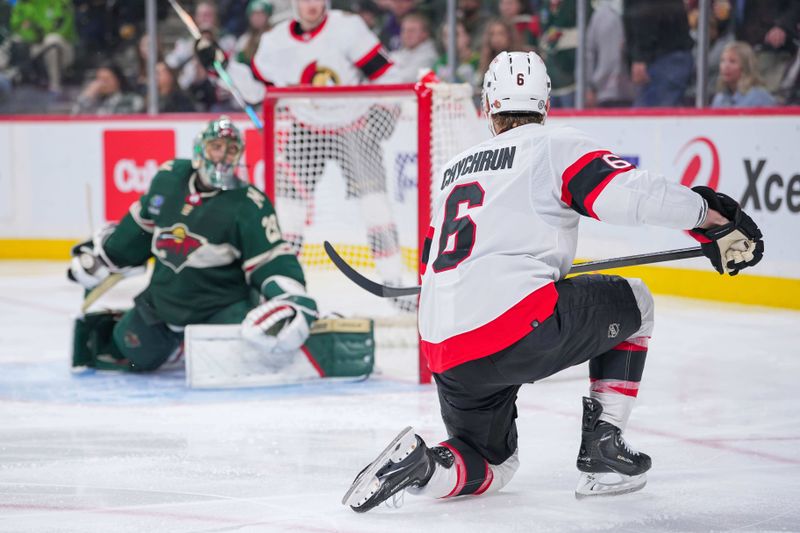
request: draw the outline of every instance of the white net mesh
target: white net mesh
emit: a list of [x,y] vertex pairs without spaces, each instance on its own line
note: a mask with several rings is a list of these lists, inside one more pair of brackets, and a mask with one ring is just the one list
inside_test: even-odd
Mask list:
[[[485,123],[478,117],[469,86],[439,84],[431,86],[431,123],[419,124],[420,98],[410,87],[405,93],[382,92],[380,87],[370,88],[368,92],[316,94],[311,97],[284,95],[275,101],[273,169],[267,168],[267,181],[274,180],[276,208],[284,236],[298,251],[306,272],[310,291],[318,301],[322,311],[381,318],[375,336],[391,338],[391,346],[405,346],[412,354],[416,345],[415,298],[398,301],[384,301],[366,293],[344,278],[327,258],[321,243],[327,239],[353,267],[383,284],[412,285],[417,283],[418,261],[419,171],[435,173],[450,158],[488,135]],[[419,134],[431,137],[424,154],[418,153]],[[384,330],[392,324],[401,324],[405,333],[389,334]],[[411,371],[416,373],[416,360],[412,356]],[[430,190],[422,195],[430,206]],[[377,363],[381,367],[380,348]]]

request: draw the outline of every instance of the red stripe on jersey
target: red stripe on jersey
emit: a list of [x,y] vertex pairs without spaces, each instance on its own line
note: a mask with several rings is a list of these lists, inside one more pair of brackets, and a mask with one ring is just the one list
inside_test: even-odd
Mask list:
[[361,68],[365,65],[379,53],[382,47],[382,43],[378,43],[375,47],[368,52],[359,60],[355,64],[356,67]]
[[572,196],[568,189],[569,181],[584,168],[591,161],[611,152],[607,150],[598,150],[585,154],[567,168],[562,175],[562,191],[561,200],[569,206],[572,202]]
[[467,480],[466,464],[462,456],[458,450],[447,443],[441,443],[440,445],[445,447],[451,451],[454,457],[454,465],[456,468],[457,478],[455,486],[451,492],[444,496],[444,498],[456,496],[463,490]]
[[558,298],[558,294],[554,283],[549,283],[525,297],[511,308],[493,320],[475,329],[456,335],[438,343],[432,343],[424,340],[420,340],[420,347],[428,362],[429,369],[435,373],[440,373],[468,361],[488,356],[508,347],[518,341],[533,330],[531,323],[535,320],[540,323],[552,315]]
[[617,170],[610,174],[587,195],[584,201],[584,208],[591,217],[599,220],[599,218],[594,211],[593,206],[597,198],[607,185],[619,174],[633,169],[632,165],[631,167]]
[[493,480],[493,472],[488,462],[486,462],[485,477],[484,481],[481,485],[472,495],[479,495],[483,493],[490,487]]
[[326,13],[325,17],[318,26],[310,31],[303,31],[301,25],[297,20],[293,20],[289,25],[290,35],[295,39],[301,42],[308,42],[319,34],[325,26],[329,16]]
[[305,345],[301,346],[301,351],[304,353],[311,364],[315,369],[320,377],[325,377],[325,374],[323,370],[316,359],[315,359],[311,353]]

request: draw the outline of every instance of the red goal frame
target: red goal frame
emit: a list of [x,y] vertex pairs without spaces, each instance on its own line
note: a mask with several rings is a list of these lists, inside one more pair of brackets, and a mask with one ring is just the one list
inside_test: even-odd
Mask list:
[[[433,166],[432,153],[432,89],[424,83],[419,82],[415,84],[399,84],[321,87],[302,86],[292,87],[268,87],[263,103],[264,123],[264,150],[263,157],[265,169],[275,169],[275,161],[276,137],[275,139],[276,105],[280,98],[311,98],[324,94],[326,98],[367,97],[371,94],[386,96],[403,96],[415,98],[417,105],[417,154],[419,199],[427,197],[428,201],[418,201],[417,210],[417,249],[422,251],[431,215],[431,207],[430,196]],[[419,382],[424,384],[431,383],[431,373],[420,350],[418,356]],[[275,189],[274,172],[268,171],[265,175],[265,192],[274,203],[275,197]],[[417,268],[418,282],[422,281]],[[425,195],[420,193],[426,191]]]

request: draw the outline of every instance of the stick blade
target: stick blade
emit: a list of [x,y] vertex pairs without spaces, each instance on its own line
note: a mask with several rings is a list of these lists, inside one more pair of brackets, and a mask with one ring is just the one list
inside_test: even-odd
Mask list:
[[387,298],[415,295],[419,294],[420,290],[420,286],[402,287],[391,287],[377,283],[364,276],[354,269],[337,253],[332,244],[328,241],[324,241],[323,246],[329,258],[340,271],[350,280],[363,289],[377,296]]

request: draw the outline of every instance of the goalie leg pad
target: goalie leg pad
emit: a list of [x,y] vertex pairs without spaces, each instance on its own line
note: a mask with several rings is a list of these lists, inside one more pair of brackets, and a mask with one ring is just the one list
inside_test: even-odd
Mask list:
[[102,312],[89,313],[75,320],[73,334],[72,359],[72,367],[84,367],[100,369],[128,370],[127,362],[113,341],[112,335],[114,328],[123,315],[123,311],[104,311]]
[[127,312],[114,328],[113,335],[114,343],[124,358],[128,361],[131,371],[137,372],[152,371],[157,369],[173,355],[176,351],[180,349],[183,342],[183,333],[171,330],[164,322],[154,322],[143,316],[138,302],[135,307]]
[[373,321],[368,319],[337,319],[320,319],[313,323],[310,334],[304,345],[304,350],[309,358],[323,377],[367,377],[372,373],[374,366],[375,346]]

